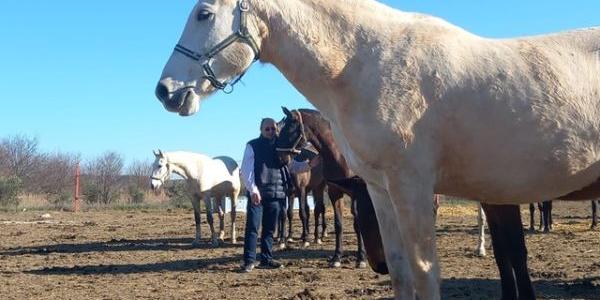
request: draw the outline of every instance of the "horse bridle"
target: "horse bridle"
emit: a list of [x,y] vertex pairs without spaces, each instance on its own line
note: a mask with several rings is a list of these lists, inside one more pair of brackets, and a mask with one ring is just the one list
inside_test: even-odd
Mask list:
[[300,133],[299,135],[292,145],[288,148],[281,148],[277,147],[275,151],[281,152],[285,152],[297,154],[301,153],[301,151],[302,147],[298,148],[299,145],[304,145],[307,141],[304,126],[302,115],[299,110],[295,110],[290,113],[297,113],[298,115],[298,120],[300,124]]
[[[181,44],[177,44],[174,50],[175,51],[184,55],[193,61],[201,64],[204,72],[205,73],[203,77],[209,81],[214,88],[222,90],[226,93],[231,93],[235,84],[240,81],[247,71],[250,66],[245,70],[235,79],[231,81],[222,82],[218,80],[211,66],[212,58],[229,46],[237,41],[241,41],[249,45],[252,49],[255,55],[252,64],[260,58],[260,51],[257,43],[249,32],[247,25],[247,13],[250,8],[250,6],[247,0],[240,0],[238,3],[238,7],[240,14],[240,25],[238,31],[235,32],[203,54],[198,53],[185,47]],[[228,85],[231,89],[227,89]]]

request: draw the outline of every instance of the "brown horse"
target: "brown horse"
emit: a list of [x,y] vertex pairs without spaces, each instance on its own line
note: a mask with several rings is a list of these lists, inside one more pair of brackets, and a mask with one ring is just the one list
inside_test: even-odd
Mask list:
[[[310,212],[308,204],[308,194],[312,192],[315,207],[314,210],[314,242],[318,244],[322,244],[322,237],[326,235],[326,224],[324,198],[324,191],[326,186],[326,182],[323,176],[323,167],[321,163],[306,172],[291,174],[292,190],[288,192],[287,214],[281,213],[278,226],[279,244],[281,249],[285,248],[288,242],[293,242],[292,234],[293,216],[293,210],[296,196],[299,200],[299,217],[302,223],[302,234],[300,238],[303,243],[303,247],[308,247],[310,243],[308,242]],[[302,161],[316,157],[314,153],[303,149],[302,153],[294,158],[298,161]],[[329,189],[329,198],[336,197],[340,192],[334,189]],[[286,218],[287,217],[288,228],[287,237],[285,234],[285,228]]]
[[[309,142],[323,154],[324,174],[330,184],[335,184],[353,197],[358,217],[358,226],[365,242],[366,253],[370,264],[374,271],[384,274],[388,272],[374,209],[364,181],[357,177],[351,177],[352,173],[345,164],[345,160],[339,151],[332,136],[328,121],[323,118],[318,111],[305,109],[298,110],[293,113],[284,108],[286,116],[277,145],[285,160],[286,153],[299,149],[304,143]],[[491,205],[481,203],[487,217],[487,221],[491,236],[497,266],[500,273],[503,299],[535,299],[535,294],[528,271],[527,262],[527,252],[522,225],[519,205]]]
[[[381,273],[387,273],[383,248],[374,210],[364,182],[353,180],[349,180],[354,176],[334,141],[332,132],[328,122],[316,111],[302,110],[295,114],[284,108],[286,115],[277,144],[278,151],[284,161],[289,161],[292,157],[291,153],[298,153],[309,141],[318,152],[322,160],[324,178],[330,183],[328,187],[332,204],[334,209],[336,248],[334,254],[330,260],[330,266],[335,267],[341,266],[341,259],[343,255],[343,227],[342,223],[343,217],[343,201],[341,201],[341,193],[337,196],[332,196],[331,191],[337,187],[351,196],[352,202],[351,211],[354,217],[354,227],[358,240],[357,267],[366,266],[364,244],[373,249],[379,249],[367,253],[369,263],[374,270]],[[364,226],[359,226],[360,219],[365,222]],[[368,209],[359,209],[364,205]],[[301,122],[303,117],[305,122]]]

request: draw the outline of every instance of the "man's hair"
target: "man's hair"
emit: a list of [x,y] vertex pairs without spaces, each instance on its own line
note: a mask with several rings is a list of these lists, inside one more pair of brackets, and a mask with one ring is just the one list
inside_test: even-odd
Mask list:
[[276,123],[274,119],[270,118],[264,118],[261,120],[260,127],[261,131],[265,123],[272,123],[276,125]]

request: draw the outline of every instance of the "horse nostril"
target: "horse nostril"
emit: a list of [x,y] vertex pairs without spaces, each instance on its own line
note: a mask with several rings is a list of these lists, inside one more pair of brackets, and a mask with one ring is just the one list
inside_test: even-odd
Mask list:
[[165,102],[169,100],[169,91],[167,87],[162,83],[158,83],[155,92],[156,97],[162,102]]

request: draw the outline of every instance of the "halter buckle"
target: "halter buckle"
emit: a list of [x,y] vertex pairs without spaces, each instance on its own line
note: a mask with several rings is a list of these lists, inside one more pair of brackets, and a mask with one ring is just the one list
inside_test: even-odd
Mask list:
[[239,3],[239,7],[240,11],[245,12],[249,11],[250,6],[248,2],[244,0],[241,0]]

